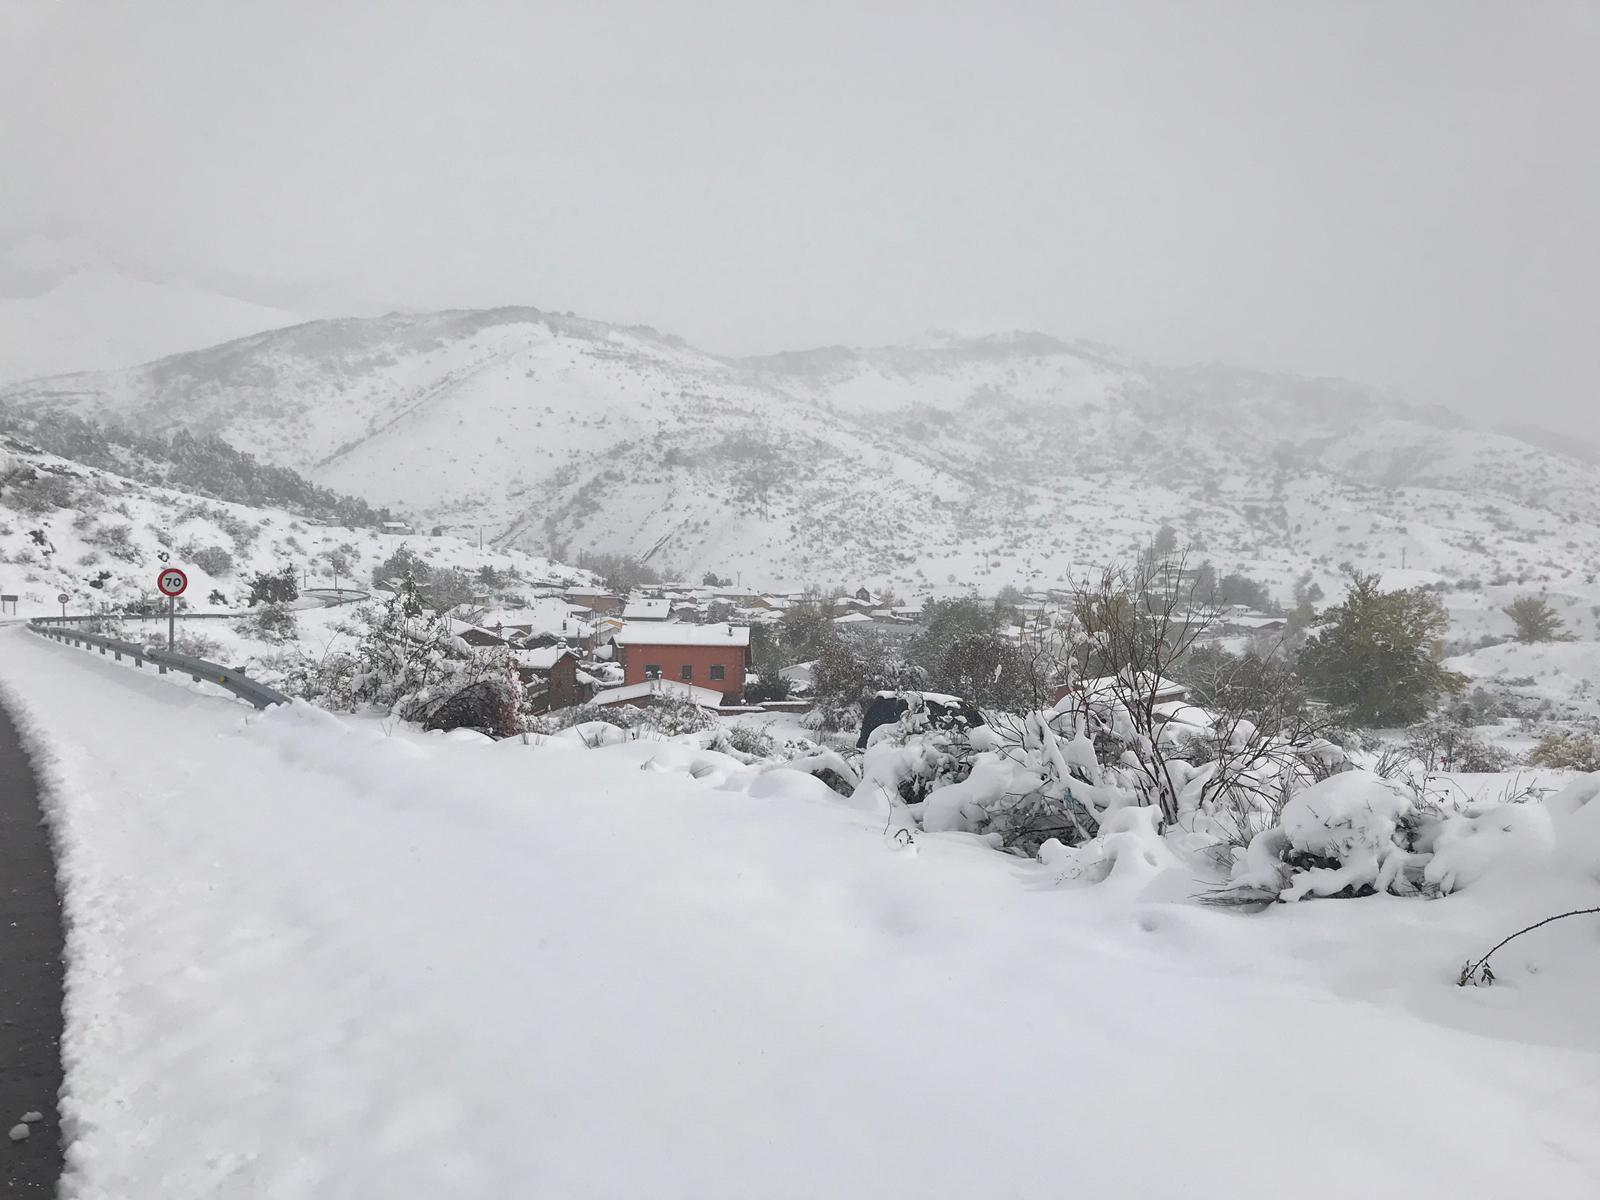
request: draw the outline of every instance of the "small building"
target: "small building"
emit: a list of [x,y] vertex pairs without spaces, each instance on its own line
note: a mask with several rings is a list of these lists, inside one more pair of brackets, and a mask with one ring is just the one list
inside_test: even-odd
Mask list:
[[577,655],[563,643],[549,648],[515,650],[510,654],[524,686],[530,711],[541,712],[580,705],[589,702],[594,689],[580,678]]
[[607,615],[620,615],[625,607],[623,598],[607,590],[588,587],[573,587],[565,590],[563,597],[572,605],[586,609],[592,612]]
[[751,665],[749,627],[725,624],[699,625],[649,622],[625,626],[612,637],[624,670],[625,686],[663,679],[718,690],[726,704],[741,704],[745,676]]
[[508,645],[506,638],[493,631],[462,621],[453,619],[449,622],[450,630],[465,643],[474,647],[496,647]]
[[502,637],[507,643],[519,646],[549,646],[564,641],[575,648],[586,650],[593,644],[594,629],[592,624],[573,615],[575,611],[593,617],[586,609],[574,609],[562,600],[552,598],[534,599],[521,607],[482,611],[471,620],[479,628]]
[[635,595],[629,598],[622,613],[622,617],[625,623],[643,621],[657,621],[664,622],[670,619],[672,608],[672,600],[668,598],[651,598]]

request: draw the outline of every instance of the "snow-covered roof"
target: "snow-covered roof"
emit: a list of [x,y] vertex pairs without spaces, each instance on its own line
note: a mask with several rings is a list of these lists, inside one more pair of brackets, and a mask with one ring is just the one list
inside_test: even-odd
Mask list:
[[1152,705],[1152,713],[1165,720],[1202,729],[1211,727],[1217,718],[1210,711],[1182,701],[1169,701]]
[[926,701],[948,707],[960,706],[966,702],[961,698],[951,695],[913,689],[908,689],[904,691],[882,690],[877,692],[876,696],[880,698],[893,698],[903,695],[918,694]]
[[816,661],[798,663],[784,667],[779,670],[780,677],[793,683],[800,683],[809,685],[813,680]]
[[473,622],[454,617],[446,617],[446,626],[451,634],[459,637],[470,632],[475,632],[489,637],[502,638],[502,634],[498,633],[491,629],[486,629]]
[[518,664],[533,670],[550,670],[561,658],[569,656],[577,657],[570,648],[563,646],[554,646],[544,648],[519,650],[513,651],[511,656]]
[[664,621],[668,619],[673,602],[666,598],[649,598],[635,596],[629,598],[623,612],[624,621],[649,620]]
[[748,626],[733,626],[720,623],[705,625],[659,623],[649,623],[641,625],[626,625],[614,635],[618,645],[704,646],[711,645],[749,646],[750,630]]
[[[1145,675],[1131,682],[1140,694],[1157,696],[1171,692],[1187,691],[1186,686],[1161,677],[1153,677]],[[1127,686],[1130,681],[1127,677],[1105,676],[1080,681],[1075,685],[1074,690],[1090,695],[1112,692],[1118,685]]]
[[672,680],[656,679],[622,687],[604,690],[596,694],[592,702],[598,705],[610,705],[652,696],[665,696],[688,701],[700,707],[717,708],[722,704],[722,693],[708,688]]
[[858,612],[848,614],[838,617],[832,619],[834,624],[844,624],[871,623],[874,619],[867,614]]
[[1249,629],[1273,628],[1286,624],[1286,618],[1254,613],[1242,613],[1223,618],[1223,623],[1232,626]]
[[492,632],[498,628],[506,630],[525,630],[530,636],[547,635],[564,636],[575,639],[587,638],[594,632],[591,625],[571,615],[571,611],[565,602],[550,600],[520,608],[495,610],[484,613],[476,622],[477,626]]

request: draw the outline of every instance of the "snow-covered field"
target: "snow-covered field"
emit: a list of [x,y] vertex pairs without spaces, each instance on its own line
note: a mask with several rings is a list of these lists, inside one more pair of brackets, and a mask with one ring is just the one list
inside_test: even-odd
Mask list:
[[1174,859],[1130,854],[1103,884],[1078,888],[962,834],[924,834],[905,847],[807,777],[744,772],[729,760],[638,742],[603,749],[433,736],[299,706],[257,714],[207,691],[12,630],[0,631],[0,681],[45,764],[70,920],[66,1114],[70,1197],[630,1197],[1007,1196],[1594,1197],[1600,1189],[1600,1036],[1593,1022],[1600,926],[1575,919],[1519,940],[1496,957],[1497,987],[1455,988],[1460,963],[1531,920],[1600,898],[1594,876],[1556,860],[1507,869],[1439,902],[1384,897],[1278,906],[1252,917],[1192,904],[1195,878]]

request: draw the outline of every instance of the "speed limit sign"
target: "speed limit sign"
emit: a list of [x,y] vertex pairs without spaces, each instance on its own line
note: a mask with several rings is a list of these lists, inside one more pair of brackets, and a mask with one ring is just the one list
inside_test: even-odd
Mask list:
[[181,595],[186,589],[188,581],[185,572],[175,567],[168,567],[161,571],[158,578],[158,590],[164,595],[171,598]]

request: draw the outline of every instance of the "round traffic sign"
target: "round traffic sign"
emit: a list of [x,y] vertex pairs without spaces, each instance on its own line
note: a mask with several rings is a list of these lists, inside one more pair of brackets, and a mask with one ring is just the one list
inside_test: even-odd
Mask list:
[[158,589],[164,596],[175,597],[182,594],[186,589],[188,581],[185,572],[178,568],[168,567],[161,571],[158,578]]
[[63,592],[58,595],[58,603],[65,605],[69,602],[70,598],[67,593]]

